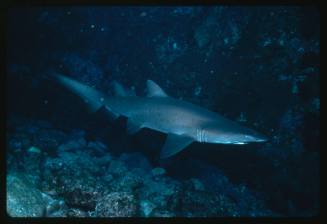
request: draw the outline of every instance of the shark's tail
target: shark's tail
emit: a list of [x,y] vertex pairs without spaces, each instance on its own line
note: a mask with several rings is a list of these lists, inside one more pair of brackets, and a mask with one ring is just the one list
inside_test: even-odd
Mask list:
[[91,112],[94,112],[98,110],[103,106],[104,102],[104,94],[103,94],[99,91],[93,88],[83,84],[77,81],[60,74],[56,73],[52,75],[58,82],[83,99]]

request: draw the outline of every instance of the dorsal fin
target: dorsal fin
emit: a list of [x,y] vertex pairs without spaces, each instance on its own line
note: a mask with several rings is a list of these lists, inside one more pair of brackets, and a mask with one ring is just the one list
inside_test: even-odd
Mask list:
[[129,96],[135,96],[135,92],[132,90],[127,89],[123,87],[120,83],[115,80],[112,83],[114,90],[115,95],[118,96],[126,97]]
[[118,82],[114,80],[112,83],[114,90],[115,95],[120,96],[127,96],[127,94],[123,86]]
[[168,96],[160,86],[153,81],[151,80],[147,80],[147,96],[150,97],[168,97]]

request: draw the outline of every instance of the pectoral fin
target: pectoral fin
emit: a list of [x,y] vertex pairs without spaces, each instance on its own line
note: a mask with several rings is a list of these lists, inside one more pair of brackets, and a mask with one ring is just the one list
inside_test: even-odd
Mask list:
[[171,156],[179,152],[185,148],[189,145],[194,141],[194,139],[188,136],[182,135],[172,134],[168,134],[166,141],[161,151],[160,158],[166,158]]
[[115,81],[112,82],[112,83],[115,95],[118,96],[125,97],[130,96],[134,96],[136,95],[134,91],[129,89],[124,88],[119,82]]

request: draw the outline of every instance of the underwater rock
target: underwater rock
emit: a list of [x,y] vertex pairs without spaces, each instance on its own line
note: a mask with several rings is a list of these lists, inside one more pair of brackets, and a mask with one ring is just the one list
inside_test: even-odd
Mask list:
[[27,149],[30,145],[31,143],[31,139],[29,136],[29,135],[22,133],[16,133],[12,135],[8,135],[7,139],[8,143],[8,148],[9,152],[19,152],[23,149]]
[[97,160],[92,158],[88,153],[81,151],[77,151],[73,153],[71,152],[63,152],[58,155],[61,157],[56,157],[54,158],[48,157],[45,162],[44,167],[45,169],[49,169],[52,172],[58,172],[65,175],[82,176],[92,175],[95,176],[101,173],[101,167],[97,164]]
[[155,205],[154,211],[165,211],[163,210],[173,211],[178,208],[179,204],[179,199],[181,192],[181,185],[178,181],[168,178],[161,177],[160,179],[153,179],[149,178],[145,178],[142,186],[139,190],[139,198],[142,200],[147,200]]
[[29,153],[39,153],[37,154],[41,153],[41,150],[39,148],[32,146],[27,150]]
[[97,217],[131,217],[136,215],[137,211],[137,201],[134,196],[134,195],[129,193],[123,192],[114,192],[109,194],[108,194],[100,198],[97,202],[95,210],[95,213]]
[[52,127],[51,123],[47,121],[43,120],[33,120],[27,119],[23,117],[12,117],[11,122],[13,122],[9,125],[14,125],[15,128],[17,132],[21,132],[29,134],[34,134],[40,130],[41,129],[51,129]]
[[105,155],[104,155],[101,157],[96,158],[96,162],[98,166],[105,170],[108,169],[109,166],[111,161],[112,161],[112,157],[110,153],[108,152],[106,152]]
[[223,195],[218,195],[212,192],[202,191],[186,191],[183,196],[181,200],[182,200],[182,211],[186,216],[191,217],[210,217],[235,216],[239,216],[234,203],[227,197]]
[[33,136],[33,145],[42,149],[46,151],[56,151],[58,147],[66,138],[66,134],[61,131],[52,129],[40,129],[40,130],[36,132]]
[[65,210],[57,210],[59,211],[55,211],[48,215],[46,216],[49,217],[67,217],[67,211]]
[[203,184],[200,180],[195,178],[191,178],[191,179],[190,181],[192,186],[194,190],[199,191],[204,191],[205,189],[204,185]]
[[76,139],[85,138],[86,134],[85,130],[81,129],[72,129],[69,134],[69,139],[72,139],[70,140]]
[[9,216],[16,217],[40,217],[45,215],[46,207],[46,203],[42,196],[42,193],[32,185],[24,175],[20,174],[7,174],[7,188],[6,186],[7,194],[7,212]]
[[228,178],[223,172],[215,168],[208,165],[202,164],[204,169],[202,174],[201,177],[199,177],[200,180],[204,185],[208,191],[217,192],[217,193],[221,193],[226,191],[226,189],[232,189],[233,187]]
[[87,148],[91,149],[89,151],[90,155],[95,156],[103,156],[106,152],[107,154],[108,148],[105,144],[104,144],[99,141],[95,141],[93,142],[93,141],[88,143]]
[[[212,192],[217,195],[224,195],[229,200],[235,204],[235,209],[238,213],[239,216],[251,216],[256,215],[261,216],[265,214],[269,215],[273,213],[265,206],[262,199],[258,196],[254,194],[256,192],[249,191],[247,187],[243,184],[237,185],[231,183],[227,176],[220,170],[216,168],[204,163],[196,160],[191,162],[201,168],[203,174],[199,177],[199,181],[203,183],[204,188],[205,192]],[[186,184],[186,191],[193,191],[197,192],[193,181],[193,184]]]
[[127,172],[128,169],[127,168],[124,162],[117,160],[112,160],[109,166],[108,171],[110,173],[111,173],[116,176],[123,176],[125,172]]
[[151,214],[154,208],[156,208],[155,204],[154,204],[151,202],[147,200],[143,200],[142,202],[141,200],[140,207],[140,211],[141,209],[142,216],[148,217],[152,215]]
[[36,153],[30,152],[28,150],[31,146],[31,139],[29,135],[22,133],[15,133],[13,134],[8,134],[7,137],[7,161],[6,161],[8,165],[7,168],[12,171],[23,170],[33,174],[35,170],[35,172],[38,174],[33,176],[37,176],[41,173],[39,173],[40,158],[40,154]]
[[155,211],[152,216],[153,217],[163,217],[167,218],[172,217],[176,217],[176,214],[170,211]]
[[274,216],[277,215],[273,213],[268,209],[267,209],[262,199],[257,196],[254,195],[255,192],[250,192],[248,188],[245,185],[241,184],[242,185],[234,186],[229,192],[228,191],[226,196],[227,196],[233,201],[236,203],[236,208],[240,216],[254,217],[265,216]]
[[24,172],[28,178],[30,182],[34,184],[35,186],[39,186],[40,182],[41,182],[42,166],[42,160],[43,156],[41,153],[37,153],[29,152],[28,154],[24,155],[23,154],[21,167],[23,168]]
[[94,210],[98,197],[105,187],[101,185],[97,179],[88,176],[83,178],[83,177],[68,179],[60,179],[61,183],[59,187],[57,184],[57,189],[58,195],[64,198],[68,206],[83,208],[87,210]]
[[161,176],[166,174],[166,170],[165,169],[161,167],[158,167],[151,170],[152,177],[153,176]]
[[141,176],[144,180],[145,176],[148,176],[149,175],[149,171],[147,171],[141,168],[134,168],[129,171],[133,173],[136,175]]
[[86,147],[86,140],[83,138],[79,138],[77,139],[71,140],[63,144],[62,144],[58,147],[58,151],[60,152],[69,151],[80,150],[82,148]]
[[45,191],[55,190],[56,194],[64,198],[68,206],[74,206],[90,210],[94,209],[97,198],[105,188],[102,184],[99,177],[104,171],[98,165],[93,157],[90,157],[87,153],[78,151],[74,153],[66,152],[61,153],[59,158],[47,158],[44,167],[44,179],[42,189]]
[[16,159],[13,155],[8,153],[6,157],[6,163],[7,167],[6,165],[7,171],[6,169],[7,173],[15,172],[14,171],[18,170],[18,164]]
[[142,185],[143,179],[139,176],[131,172],[126,172],[125,174],[116,179],[110,183],[110,187],[112,191],[119,191],[128,192],[132,192],[137,188],[138,188]]
[[67,217],[89,217],[89,214],[86,212],[82,210],[75,208],[70,208],[67,212]]
[[43,193],[42,194],[43,200],[45,201],[47,205],[46,206],[45,216],[48,217],[65,217],[66,215],[66,211],[67,207],[64,201],[63,200],[59,200],[53,199],[50,195]]
[[102,180],[109,183],[110,182],[114,179],[112,175],[110,174],[104,176],[103,175]]
[[135,168],[139,168],[144,170],[145,171],[150,170],[152,167],[148,159],[142,153],[138,152],[134,153],[123,153],[119,158],[119,160],[124,161],[126,165],[127,165],[129,169]]

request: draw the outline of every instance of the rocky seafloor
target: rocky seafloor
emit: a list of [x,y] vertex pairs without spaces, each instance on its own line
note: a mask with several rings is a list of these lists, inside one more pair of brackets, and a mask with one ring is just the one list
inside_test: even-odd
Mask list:
[[[232,184],[223,172],[202,162],[202,176],[181,180],[169,176],[164,167],[154,167],[142,152],[122,153],[118,155],[113,155],[110,150],[110,146],[98,141],[86,141],[84,130],[63,131],[55,128],[47,121],[23,119],[14,117],[8,121],[7,148],[7,213],[14,217],[182,217],[215,217],[228,216],[232,217],[247,216],[279,216],[268,208],[259,196],[244,185]],[[216,176],[210,180],[215,182],[214,186],[204,177],[209,176]]]

